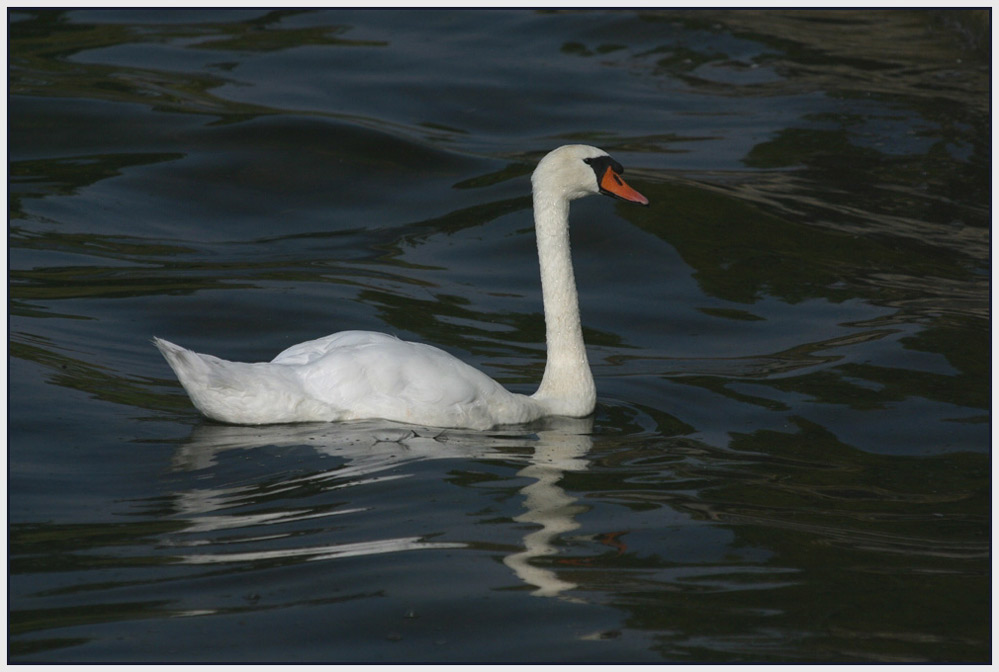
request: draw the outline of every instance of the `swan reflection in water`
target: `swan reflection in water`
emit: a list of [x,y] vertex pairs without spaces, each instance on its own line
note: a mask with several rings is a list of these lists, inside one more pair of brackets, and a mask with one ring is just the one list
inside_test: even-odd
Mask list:
[[[176,471],[206,470],[216,464],[219,455],[230,450],[279,446],[308,446],[320,453],[346,460],[342,468],[288,479],[269,486],[268,495],[314,483],[328,489],[342,486],[329,483],[357,485],[406,477],[406,473],[384,473],[410,462],[443,459],[508,459],[522,457],[521,451],[531,450],[527,465],[516,474],[531,481],[521,489],[525,511],[513,520],[530,525],[521,550],[506,556],[503,561],[538,596],[572,599],[562,594],[577,585],[560,579],[553,571],[533,565],[534,559],[557,554],[557,537],[580,527],[574,517],[586,509],[558,485],[566,472],[585,470],[589,462],[584,458],[591,447],[592,418],[552,417],[537,422],[528,427],[502,428],[487,432],[450,429],[434,429],[377,421],[256,427],[221,425],[199,425],[174,454],[173,466]],[[309,508],[241,514],[217,513],[251,501],[251,493],[245,485],[222,489],[198,488],[176,493],[175,507],[180,518],[190,516],[182,533],[203,533],[293,522],[322,516],[348,514],[362,510],[357,508],[319,513]],[[319,547],[277,548],[241,553],[207,551],[205,541],[172,544],[176,546],[198,546],[198,553],[180,556],[183,563],[208,564],[294,557],[311,560],[421,549],[462,548],[469,544],[425,541],[417,536]],[[252,541],[268,538],[255,535]]]

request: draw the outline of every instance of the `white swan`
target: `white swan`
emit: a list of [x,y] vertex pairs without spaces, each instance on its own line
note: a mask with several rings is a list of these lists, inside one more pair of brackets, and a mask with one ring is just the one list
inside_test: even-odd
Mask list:
[[374,332],[346,331],[289,347],[268,363],[239,363],[193,352],[156,337],[154,341],[198,409],[209,418],[233,424],[261,424],[377,418],[427,426],[484,429],[499,425],[524,423],[546,416],[585,417],[595,409],[595,386],[586,356],[570,252],[568,221],[569,200],[600,193],[648,206],[648,200],[621,180],[622,166],[602,150],[584,145],[566,145],[543,157],[532,176],[533,201],[546,327],[547,362],[540,388],[531,396],[509,392],[491,378],[438,348]]

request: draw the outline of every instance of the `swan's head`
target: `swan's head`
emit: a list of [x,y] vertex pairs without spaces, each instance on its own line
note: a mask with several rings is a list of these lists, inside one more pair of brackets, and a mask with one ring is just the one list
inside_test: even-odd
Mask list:
[[649,202],[647,198],[626,184],[622,178],[623,167],[603,150],[588,145],[565,145],[554,150],[545,156],[539,163],[532,176],[532,185],[536,194],[548,194],[568,200],[599,193],[647,206]]

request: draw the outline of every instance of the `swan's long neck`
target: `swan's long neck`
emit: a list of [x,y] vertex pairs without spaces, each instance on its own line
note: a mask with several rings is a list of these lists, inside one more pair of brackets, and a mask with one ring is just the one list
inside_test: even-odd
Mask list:
[[544,190],[534,189],[534,210],[546,327],[547,361],[542,383],[533,398],[546,405],[553,414],[580,417],[590,414],[594,410],[596,394],[594,382],[589,366],[582,331],[577,293],[572,264],[568,222],[569,200],[561,194],[551,195]]

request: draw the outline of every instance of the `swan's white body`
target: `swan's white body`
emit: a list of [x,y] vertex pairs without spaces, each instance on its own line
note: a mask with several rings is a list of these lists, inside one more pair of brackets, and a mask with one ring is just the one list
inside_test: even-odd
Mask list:
[[558,148],[543,158],[532,176],[535,220],[547,334],[547,361],[543,379],[535,395],[511,393],[491,378],[438,348],[375,332],[345,331],[290,347],[268,363],[232,362],[196,353],[158,338],[153,340],[178,377],[196,407],[209,418],[233,424],[261,424],[378,418],[427,426],[484,429],[499,425],[524,423],[549,415],[582,417],[594,412],[596,394],[583,339],[569,244],[568,212],[570,200],[600,192],[645,205],[649,202],[620,179],[621,167],[601,150],[580,144]]

